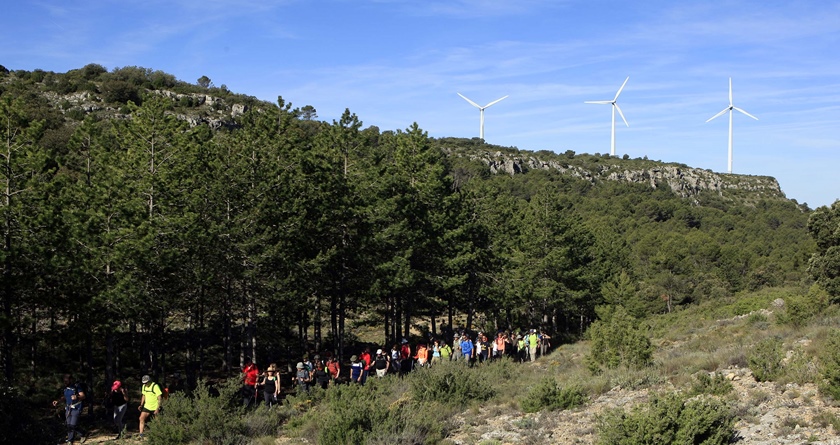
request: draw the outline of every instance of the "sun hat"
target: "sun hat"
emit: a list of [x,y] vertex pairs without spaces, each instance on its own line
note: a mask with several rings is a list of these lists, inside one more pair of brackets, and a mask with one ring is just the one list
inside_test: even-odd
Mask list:
[[358,359],[357,355],[352,355],[350,359],[351,362],[355,362],[359,360]]
[[297,369],[302,369],[304,368],[304,364],[302,362],[298,362],[296,366]]
[[121,386],[121,382],[119,380],[115,380],[117,381],[114,381],[112,386],[111,389],[113,391],[119,390]]
[[148,383],[151,379],[149,375],[144,375],[141,379],[141,381],[143,384]]

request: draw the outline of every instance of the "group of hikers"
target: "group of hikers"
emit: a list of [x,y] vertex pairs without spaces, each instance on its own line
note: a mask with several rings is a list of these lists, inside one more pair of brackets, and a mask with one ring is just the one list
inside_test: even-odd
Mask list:
[[[491,339],[481,331],[474,338],[466,333],[454,333],[451,343],[431,336],[428,341],[420,341],[413,350],[408,340],[404,338],[399,344],[394,343],[389,352],[378,348],[374,354],[368,345],[357,355],[351,355],[348,375],[342,375],[342,367],[336,355],[327,352],[324,359],[318,354],[312,356],[305,354],[292,372],[292,383],[299,392],[306,392],[316,386],[325,389],[331,384],[348,383],[363,385],[372,373],[381,378],[390,374],[402,376],[415,369],[430,367],[445,361],[457,361],[469,366],[508,357],[520,362],[535,361],[538,355],[545,355],[550,347],[550,336],[543,331],[532,329],[523,333],[515,334],[501,330]],[[278,403],[281,385],[277,363],[271,363],[264,373],[260,373],[255,363],[248,359],[242,371],[244,375],[242,393],[244,406],[258,405],[262,401],[270,407]]]
[[[394,344],[389,351],[378,349],[373,354],[370,347],[364,347],[360,353],[350,357],[349,370],[346,374],[336,354],[324,353],[325,360],[319,355],[304,355],[291,372],[292,378],[291,384],[300,392],[308,392],[314,385],[325,389],[332,384],[347,383],[364,385],[372,370],[379,379],[390,374],[402,376],[416,369],[430,367],[445,361],[457,361],[469,366],[507,357],[520,362],[535,361],[538,355],[545,355],[549,350],[551,337],[543,331],[532,329],[519,333],[500,331],[491,339],[481,331],[474,337],[465,332],[454,333],[451,342],[430,336],[427,340],[417,342],[414,349],[406,338]],[[282,388],[281,372],[274,362],[262,372],[252,360],[245,358],[242,370],[243,378],[242,396],[245,407],[258,405],[263,401],[270,408],[279,402]],[[63,405],[67,435],[65,443],[84,442],[89,434],[79,426],[82,410],[91,404],[91,398],[70,374],[63,376],[64,386],[62,397],[53,401],[53,407]],[[148,375],[141,377],[141,396],[139,404],[139,438],[143,438],[146,423],[151,415],[159,413],[163,402],[169,395],[168,388],[163,388]],[[128,391],[121,380],[115,379],[112,384],[104,402],[111,414],[117,439],[124,437],[126,429],[126,416],[130,399]]]
[[[55,407],[64,404],[64,413],[67,432],[65,443],[72,444],[77,438],[80,443],[84,443],[88,437],[88,432],[80,427],[79,423],[83,409],[90,404],[91,397],[87,392],[84,387],[76,382],[72,375],[68,374],[63,377],[64,388],[61,397],[51,403]],[[144,375],[141,379],[141,398],[138,406],[139,416],[139,436],[142,440],[144,434],[145,424],[151,415],[159,413],[163,400],[168,397],[168,391],[153,381],[149,375]],[[116,379],[112,384],[109,392],[105,399],[105,404],[111,408],[113,423],[118,439],[124,437],[126,426],[125,416],[127,412],[130,399],[127,389],[120,380]]]

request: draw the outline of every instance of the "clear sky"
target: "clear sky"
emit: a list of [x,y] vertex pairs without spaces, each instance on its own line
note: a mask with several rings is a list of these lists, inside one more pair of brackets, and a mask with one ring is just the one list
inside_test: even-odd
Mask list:
[[617,153],[726,172],[728,118],[704,122],[728,105],[728,77],[733,80],[734,104],[759,118],[758,122],[738,113],[734,117],[734,173],[775,176],[787,196],[814,208],[840,199],[840,1],[711,1],[514,0],[288,0],[284,1],[170,0],[10,0],[0,16],[0,63],[8,68],[62,72],[96,62],[108,68],[140,66],[164,71],[190,83],[205,75],[233,91],[273,102],[280,95],[295,106],[314,105],[321,120],[337,120],[346,107],[359,116],[365,127],[374,125],[383,130],[405,129],[415,121],[433,137],[476,137],[479,133],[479,111],[458,96],[458,91],[482,106],[505,95],[511,96],[486,110],[485,137],[488,143],[536,151],[608,153],[610,148],[610,107],[583,101],[612,99],[627,75],[631,77],[618,101],[631,127],[617,125]]

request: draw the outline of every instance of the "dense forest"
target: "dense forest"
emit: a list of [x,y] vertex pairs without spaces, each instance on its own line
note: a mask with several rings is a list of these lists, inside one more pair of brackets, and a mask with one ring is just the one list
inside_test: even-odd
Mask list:
[[[478,139],[433,139],[415,123],[397,131],[367,127],[349,110],[332,122],[321,121],[312,106],[295,107],[281,98],[271,104],[215,86],[204,76],[192,85],[163,72],[133,66],[109,70],[94,64],[64,73],[0,69],[0,124],[2,128],[2,302],[0,350],[5,381],[25,386],[36,375],[73,371],[93,382],[124,375],[184,373],[193,384],[201,376],[238,367],[245,356],[284,363],[306,350],[334,350],[344,357],[362,327],[378,330],[380,342],[457,327],[471,329],[542,327],[563,339],[577,338],[596,318],[596,306],[621,302],[635,317],[646,317],[764,287],[811,284],[808,265],[813,254],[837,246],[837,239],[819,247],[809,234],[810,209],[782,197],[735,190],[699,192],[690,199],[648,184],[584,179],[546,168],[496,175],[485,162],[461,154],[479,151],[525,154],[518,149],[491,146]],[[539,154],[576,165],[656,162],[569,152]]]

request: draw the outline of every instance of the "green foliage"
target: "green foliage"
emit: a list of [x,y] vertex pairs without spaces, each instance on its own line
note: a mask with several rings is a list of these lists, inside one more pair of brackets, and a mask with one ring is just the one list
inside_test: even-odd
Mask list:
[[721,445],[730,443],[734,436],[735,417],[725,404],[713,397],[699,397],[688,399],[678,394],[655,395],[649,403],[634,407],[629,413],[619,409],[609,410],[598,418],[598,444],[607,445],[683,444]]
[[165,402],[162,412],[148,425],[148,441],[150,445],[172,445],[195,442],[217,445],[230,445],[240,443],[244,437],[243,410],[239,393],[242,385],[235,379],[231,379],[218,387],[218,395],[211,395],[209,386],[202,380],[191,394],[176,392]]
[[697,376],[689,394],[693,395],[702,394],[720,396],[724,396],[732,392],[733,386],[731,382],[721,373],[717,373],[712,376],[707,373],[700,373]]
[[137,86],[127,81],[119,80],[110,80],[102,83],[102,88],[103,98],[106,102],[124,104],[130,102],[137,104],[141,104],[141,97],[140,92]]
[[754,347],[748,356],[748,364],[756,380],[760,382],[774,380],[779,376],[782,371],[782,362],[783,356],[782,345],[782,339],[775,337],[771,337],[762,340]]
[[328,445],[342,445],[350,443],[365,444],[391,443],[395,440],[408,443],[436,443],[443,439],[450,427],[446,418],[449,412],[445,406],[434,402],[416,402],[401,398],[395,400],[393,390],[399,383],[393,378],[388,381],[370,380],[366,386],[352,385],[341,385],[330,389],[320,404],[306,414],[311,422],[316,423],[316,443]]
[[783,312],[777,316],[777,320],[781,323],[797,327],[802,327],[811,319],[820,313],[829,306],[829,295],[819,285],[813,284],[806,295],[795,295],[785,300],[785,307]]
[[611,368],[623,367],[640,368],[649,365],[652,360],[653,347],[649,339],[640,328],[636,319],[632,316],[621,305],[616,307],[605,307],[600,311],[601,319],[592,324],[588,332],[588,336],[592,343],[590,356],[588,358],[591,370],[596,371],[602,367]]
[[821,374],[823,379],[820,385],[821,392],[831,397],[835,400],[840,401],[840,331],[833,330],[829,335],[823,348],[821,348],[818,358],[821,365]]
[[447,362],[430,369],[422,370],[413,375],[409,383],[411,390],[412,397],[420,402],[440,401],[457,406],[463,406],[476,401],[484,401],[489,399],[494,395],[494,390],[490,382],[494,380],[485,378],[482,374],[457,362]]
[[520,403],[522,410],[527,413],[532,413],[540,411],[544,409],[553,410],[566,410],[581,406],[586,402],[586,396],[580,388],[574,387],[562,387],[553,378],[544,378],[540,383],[530,388],[525,396]]
[[809,218],[807,227],[817,246],[817,250],[810,260],[808,270],[820,286],[828,292],[834,303],[840,301],[840,201],[836,201],[829,207],[823,206],[815,210]]
[[[0,386],[0,429],[2,436],[0,443],[11,444],[34,443],[55,443],[55,438],[60,437],[65,431],[62,423],[59,427],[59,422],[45,422],[43,418],[43,407],[49,403],[41,399],[36,400],[30,395],[26,394],[17,387]],[[64,405],[58,405],[60,409]]]

